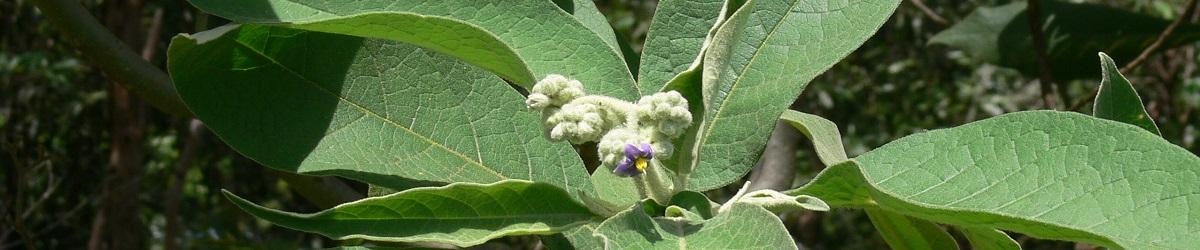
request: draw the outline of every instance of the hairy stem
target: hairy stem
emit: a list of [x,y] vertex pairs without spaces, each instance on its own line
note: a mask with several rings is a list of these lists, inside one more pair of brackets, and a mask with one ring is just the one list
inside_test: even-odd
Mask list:
[[653,199],[658,203],[662,205],[667,205],[674,194],[674,190],[669,186],[667,186],[668,181],[664,173],[662,173],[664,166],[656,159],[652,159],[649,166],[646,171],[644,180],[652,199]]

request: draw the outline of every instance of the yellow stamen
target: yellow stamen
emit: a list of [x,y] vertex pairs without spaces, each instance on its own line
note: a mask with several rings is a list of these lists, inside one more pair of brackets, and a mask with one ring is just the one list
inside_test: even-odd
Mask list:
[[647,160],[643,158],[637,158],[635,161],[635,166],[639,172],[644,172],[648,164]]

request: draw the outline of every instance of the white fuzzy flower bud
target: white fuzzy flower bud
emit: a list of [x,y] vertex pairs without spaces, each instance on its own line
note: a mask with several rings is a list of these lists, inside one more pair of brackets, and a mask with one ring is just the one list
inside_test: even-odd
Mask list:
[[550,106],[550,101],[549,97],[543,94],[539,93],[531,93],[527,98],[526,103],[528,108],[536,110],[542,110]]
[[611,168],[615,166],[625,158],[625,149],[626,145],[639,145],[643,143],[649,143],[649,140],[640,135],[637,131],[625,128],[618,128],[610,131],[601,138],[597,146],[599,155],[603,165],[607,166]]
[[603,134],[607,130],[611,127],[611,123],[603,119],[605,111],[596,105],[585,103],[581,104],[575,103],[569,103],[547,118],[546,123],[547,127],[550,127],[550,138],[554,140],[568,140],[572,143],[577,144],[598,140]]
[[537,110],[541,110],[550,107],[555,107],[562,106],[574,99],[586,95],[581,82],[569,79],[561,75],[551,74],[534,85],[526,101],[529,108]]
[[670,91],[663,93],[656,93],[652,95],[642,97],[638,102],[639,109],[638,112],[639,120],[648,126],[652,126],[660,133],[670,138],[675,138],[684,133],[691,124],[692,120],[692,116],[688,108],[688,102],[682,95],[675,91]]
[[650,144],[657,157],[668,158],[672,156],[674,148],[672,143],[668,140],[663,140],[659,141],[651,142]]

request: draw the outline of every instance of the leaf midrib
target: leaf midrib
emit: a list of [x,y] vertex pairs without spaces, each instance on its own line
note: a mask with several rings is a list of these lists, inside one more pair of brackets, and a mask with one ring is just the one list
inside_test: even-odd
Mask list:
[[[756,49],[746,64],[746,66],[742,68],[737,76],[738,78],[730,87],[728,93],[725,94],[725,98],[721,99],[717,106],[717,111],[712,115],[712,119],[704,129],[705,134],[701,137],[699,143],[696,145],[703,147],[712,134],[713,128],[719,119],[718,118],[726,106],[725,104],[744,77],[745,72],[755,63],[761,50],[762,49]],[[790,10],[794,8],[798,2],[799,4],[799,0],[794,0],[789,6],[785,14],[779,19],[781,23],[777,23],[762,41],[756,48],[760,48],[770,40],[782,25],[783,20],[785,20],[794,12]],[[752,8],[754,6],[743,6],[743,8],[748,7]],[[750,16],[750,13],[745,14]]]
[[235,44],[246,49],[278,66],[278,67],[320,90],[338,99],[339,101],[347,103],[364,113],[373,116],[422,140],[434,146],[461,158],[466,162],[471,163],[487,172],[503,179],[512,179],[500,173],[483,165],[481,161],[477,161],[465,155],[414,131],[395,122],[371,110],[364,107],[360,104],[348,99],[341,95],[333,92],[281,63],[277,61],[273,58],[239,40],[234,39]]

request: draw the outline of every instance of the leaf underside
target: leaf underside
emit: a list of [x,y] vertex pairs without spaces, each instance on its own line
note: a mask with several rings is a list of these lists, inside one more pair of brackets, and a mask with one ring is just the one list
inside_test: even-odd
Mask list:
[[385,196],[369,198],[345,204],[313,214],[297,214],[275,210],[256,205],[226,191],[225,195],[238,206],[256,217],[287,228],[319,234],[338,240],[355,239],[389,242],[439,242],[464,247],[480,244],[490,239],[508,235],[549,234],[592,220],[595,216],[587,208],[575,201],[562,189],[548,184],[514,180],[490,184],[458,183],[443,187],[412,189]]
[[[525,65],[532,73],[532,78],[512,77],[516,85],[528,87],[535,81],[549,74],[558,74],[581,80],[589,93],[602,94],[633,101],[640,92],[621,56],[620,51],[606,42],[605,34],[596,34],[595,20],[585,19],[586,25],[550,1],[540,0],[509,1],[502,4],[486,3],[470,0],[422,0],[406,1],[370,0],[347,2],[312,0],[253,0],[249,1],[191,0],[192,4],[203,11],[241,23],[278,24],[302,28],[338,21],[345,25],[329,25],[319,31],[397,40],[435,49],[439,47],[461,51],[454,53],[457,58],[507,77],[512,75],[488,66]],[[438,36],[419,35],[408,29],[415,23],[404,19],[387,19],[405,15],[458,22],[454,29],[425,29]],[[474,37],[485,40],[493,37],[508,47],[521,60],[513,62],[510,57],[500,57],[503,61],[493,61],[488,58],[474,58],[478,54],[495,53],[503,48],[489,47],[469,47],[476,42],[457,38]],[[362,18],[371,16],[385,17],[381,19]],[[593,18],[583,11],[584,17]]]
[[677,218],[652,217],[638,207],[622,212],[604,221],[594,232],[594,236],[600,238],[606,249],[797,249],[796,245],[777,216],[760,207],[753,205],[737,203],[730,210],[704,221],[689,221]]
[[385,187],[404,189],[409,182],[451,183],[456,182],[490,183],[510,179],[523,179],[549,183],[570,190],[571,195],[594,192],[581,161],[569,144],[549,142],[542,134],[540,115],[524,109],[521,96],[495,75],[441,54],[396,42],[267,26],[242,25],[176,38],[172,42],[168,66],[182,99],[206,125],[235,150],[267,166],[297,173],[342,176]]
[[[931,222],[925,220],[899,214],[876,207],[872,205],[860,178],[852,182],[835,183],[820,181],[813,181],[823,185],[824,191],[814,188],[806,189],[812,193],[824,194],[835,193],[840,195],[833,195],[839,204],[849,205],[857,202],[845,202],[854,199],[846,197],[860,197],[856,205],[863,207],[877,230],[892,249],[957,249],[956,243],[942,228]],[[780,119],[787,122],[798,130],[810,140],[818,156],[825,165],[831,167],[848,160],[837,126],[833,122],[818,116],[791,110],[787,110],[781,115]],[[856,170],[839,167],[825,170],[819,178],[823,180],[831,175],[846,174],[857,175]]]
[[1190,248],[1200,244],[1200,220],[1191,219],[1200,216],[1200,206],[1189,206],[1192,201],[1200,198],[1200,158],[1139,127],[1074,113],[1051,111],[1032,111],[1012,113],[950,129],[936,130],[902,138],[836,167],[851,174],[836,175],[844,178],[826,178],[826,182],[853,182],[855,169],[866,185],[870,197],[881,207],[907,215],[947,224],[998,228],[1018,232],[1035,237],[1082,242],[1111,247],[1137,249]]

